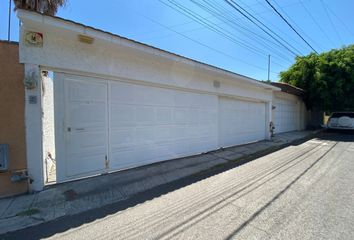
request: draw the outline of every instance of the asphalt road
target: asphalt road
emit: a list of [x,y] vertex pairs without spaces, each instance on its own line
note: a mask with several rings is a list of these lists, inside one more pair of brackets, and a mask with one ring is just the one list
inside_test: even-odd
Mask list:
[[354,135],[327,134],[322,137],[309,140],[298,145],[293,145],[229,170],[207,176],[191,183],[171,188],[167,191],[159,190],[161,194],[145,193],[148,197],[141,195],[141,199],[107,207],[16,232],[3,237],[10,239],[36,239],[40,238],[57,239],[196,239],[332,239],[354,239]]

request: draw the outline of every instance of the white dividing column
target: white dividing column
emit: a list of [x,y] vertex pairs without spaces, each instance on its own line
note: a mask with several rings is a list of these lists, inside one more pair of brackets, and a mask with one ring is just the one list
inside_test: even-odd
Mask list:
[[28,173],[30,178],[30,182],[29,187],[30,191],[39,191],[43,189],[44,185],[43,161],[42,144],[42,112],[41,89],[41,76],[40,69],[38,65],[29,64],[25,64],[25,77],[24,81],[25,87],[25,115],[26,137],[26,143],[27,147],[26,152]]
[[266,140],[270,140],[271,138],[270,126],[270,122],[271,122],[273,118],[272,115],[272,101],[270,101],[266,103],[266,116],[265,120],[266,118],[265,125],[266,123],[265,130],[265,138]]

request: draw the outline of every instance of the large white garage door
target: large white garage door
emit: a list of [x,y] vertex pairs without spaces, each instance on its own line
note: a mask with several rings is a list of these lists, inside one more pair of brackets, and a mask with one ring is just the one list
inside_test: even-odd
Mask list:
[[265,139],[266,124],[265,107],[265,103],[252,102],[246,101],[236,100],[238,99],[219,97],[219,146],[222,147],[230,146],[244,143],[256,141]]
[[298,126],[299,116],[299,109],[297,104],[293,101],[285,99],[279,98],[275,98],[272,104],[276,107],[273,111],[273,117],[275,129],[275,133],[279,133],[293,131],[297,130]]
[[110,111],[110,165],[112,169],[118,169],[150,163],[155,161],[159,161],[203,152],[217,148],[217,96],[176,90],[118,82],[111,82],[109,94]]
[[217,115],[218,97],[214,95],[202,94],[171,89],[113,81],[63,75],[64,87],[65,116],[66,120],[64,129],[66,159],[65,160],[65,175],[65,180],[91,175],[96,173],[113,171],[154,162],[195,154],[216,149],[218,144],[218,119]]

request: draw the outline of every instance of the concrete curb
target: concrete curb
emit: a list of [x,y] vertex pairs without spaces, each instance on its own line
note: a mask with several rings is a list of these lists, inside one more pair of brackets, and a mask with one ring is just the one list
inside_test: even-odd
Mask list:
[[313,131],[311,132],[297,132],[280,135],[272,141],[264,141],[222,149],[203,154],[150,165],[129,170],[56,185],[38,193],[10,198],[4,199],[0,199],[0,234],[3,234],[57,219],[61,217],[73,215],[110,204],[129,199],[135,195],[172,182],[193,176],[205,174],[218,168],[225,168],[243,164],[254,159],[285,147],[297,141],[313,138],[320,131]]

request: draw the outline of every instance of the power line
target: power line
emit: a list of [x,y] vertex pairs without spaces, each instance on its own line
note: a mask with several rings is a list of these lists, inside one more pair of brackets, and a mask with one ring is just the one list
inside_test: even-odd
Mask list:
[[319,53],[304,39],[292,25],[288,22],[276,8],[267,0],[265,0],[272,9],[281,17],[294,32],[309,46],[317,55]]
[[[174,28],[183,26],[188,25],[196,22],[194,21],[196,20],[191,20],[189,21],[184,22],[177,24],[171,25],[168,27]],[[139,36],[143,36],[147,35],[151,33],[160,32],[160,30],[151,30],[153,31],[149,31],[134,33]],[[203,28],[193,28],[196,30],[201,29],[205,29]],[[161,0],[158,1],[162,3]],[[206,18],[208,18],[207,16]]]
[[[177,34],[201,46],[202,46],[229,58],[239,62],[242,62],[248,65],[258,69],[264,70],[266,71],[267,69],[256,65],[235,57],[224,52],[214,48],[206,44],[192,38],[173,29],[151,18],[141,13],[137,13],[135,10],[136,13],[154,23]],[[272,73],[277,74],[279,73],[277,72],[271,71]]]
[[335,13],[332,9],[327,6],[327,8],[337,19],[338,20],[342,23],[342,25],[346,28],[349,33],[354,35],[354,33],[352,29],[348,27],[348,25]]
[[[232,34],[224,29],[220,29],[219,27],[214,25],[211,22],[204,18],[200,15],[186,8],[174,1],[169,0],[169,2],[174,5],[173,6],[169,5],[162,1],[159,1],[169,7],[170,7],[180,13],[195,20],[199,23],[203,25],[210,30],[218,34],[219,34],[227,39],[248,49],[256,54],[260,53],[256,51],[261,51],[261,50],[247,44],[243,43],[243,42],[236,39],[237,37]],[[181,9],[182,11],[178,10]]]
[[[260,5],[268,10],[265,5],[257,0],[258,4],[249,5],[244,3],[243,1],[239,0],[239,2],[240,2],[248,8],[253,14],[254,15],[259,15],[259,19],[261,19],[264,24],[267,20],[263,17],[262,18],[261,14],[268,11],[256,12],[249,6]],[[281,33],[285,35],[287,34],[284,32],[276,26],[270,22],[267,23],[273,28],[271,29],[276,29]],[[294,38],[292,38],[288,39],[294,41],[294,43],[299,44]],[[274,44],[278,46],[280,45],[276,44]],[[269,11],[273,11],[274,10],[269,10]],[[291,45],[290,43],[287,44]],[[288,4],[287,6],[289,6]],[[278,34],[277,36],[279,36]],[[273,56],[274,58],[274,55]]]
[[340,36],[336,28],[335,27],[333,22],[330,16],[327,8],[325,4],[322,0],[320,0],[321,3],[330,22],[332,27],[334,30],[337,36],[343,45],[343,41]]
[[[242,15],[254,24],[259,28],[265,33],[281,45],[295,56],[298,56],[298,54],[296,53],[283,43],[284,42],[294,49],[301,55],[303,55],[302,54],[290,44],[273,31],[263,23],[259,20],[256,18],[246,10],[243,8],[238,4],[232,0],[224,0],[226,3],[236,10]],[[282,42],[272,35],[271,32],[272,33],[276,36],[282,40],[283,42]],[[267,29],[268,30],[266,30],[259,25],[260,24]],[[239,9],[241,9],[245,12],[243,12]],[[244,14],[247,13],[248,15]],[[271,33],[268,32],[269,30]]]
[[[191,1],[201,8],[211,14],[218,17],[222,21],[229,26],[243,33],[243,34],[248,36],[249,39],[254,41],[259,44],[264,46],[281,57],[282,59],[290,62],[283,54],[279,52],[267,43],[268,40],[268,42],[270,41],[257,33],[251,30],[250,29],[239,24],[228,17],[228,13],[227,11],[223,11],[223,8],[208,1],[204,0],[202,1],[207,5],[204,5],[194,0]],[[270,53],[266,51],[265,56],[266,56]],[[276,43],[272,43],[274,44],[280,47],[281,47],[281,45],[277,45]],[[232,15],[231,18],[235,18]],[[235,26],[239,27],[236,29]],[[250,32],[252,36],[249,35]],[[256,37],[258,38],[253,38]]]
[[[173,35],[175,33],[170,33],[172,34],[167,34],[167,35],[151,37],[145,38],[147,40],[153,39],[157,39],[169,37]],[[181,31],[181,33],[186,33],[196,31],[203,29],[206,29],[203,27],[200,27],[196,28],[184,31]],[[285,69],[289,67],[284,65],[283,65],[278,62],[274,61],[272,63],[280,67]],[[284,59],[285,60],[289,62],[290,64],[291,62],[291,61]],[[280,59],[279,56],[278,59]],[[275,73],[274,71],[273,73]]]
[[[260,0],[256,0],[258,4],[250,5],[246,4],[241,0],[238,1],[244,3],[242,4],[249,8],[251,12],[253,12],[254,15],[259,15],[259,19],[260,19],[264,22],[266,22],[268,20],[266,18],[262,17],[262,13],[269,12],[273,12],[273,10],[268,8],[267,7],[263,2],[260,2]],[[265,8],[267,10],[265,11],[257,12],[253,10],[250,6],[254,6],[255,5],[259,5]],[[285,35],[287,34],[281,29],[277,26],[268,21],[268,24],[274,29],[277,29],[277,31]],[[297,39],[292,38],[288,40],[292,40],[295,44],[300,44],[297,40]],[[291,6],[290,5],[286,5],[282,8],[289,6]],[[295,5],[293,4],[295,3],[291,4],[291,5]]]
[[322,51],[322,47],[321,46],[319,47],[319,44],[315,41],[308,35],[306,33],[297,23],[293,20],[292,19],[282,7],[278,4],[276,0],[273,0],[273,2],[277,5],[279,9],[283,10],[283,12],[288,19],[290,24],[291,21],[293,25],[299,29],[299,32],[303,32],[301,33],[314,44],[318,46]]
[[[163,4],[173,9],[174,10],[175,10],[184,15],[185,15],[185,14],[181,12],[177,9],[172,6],[169,5],[164,3],[165,2],[159,1]],[[183,33],[190,32],[202,29],[205,29],[205,27],[201,27],[203,28],[197,28],[181,32]],[[281,67],[282,68],[287,68],[287,67],[275,61],[273,61],[274,64]],[[260,54],[257,52],[255,52],[259,55],[266,58],[267,57],[269,53],[264,53],[264,55]],[[151,38],[147,38],[150,39],[154,39],[157,37],[153,37]],[[288,60],[289,59],[283,59],[289,62],[292,62]],[[187,17],[191,18],[188,13]],[[165,36],[161,36],[164,37],[168,37],[169,35]],[[169,26],[169,28],[172,28],[173,26]],[[178,26],[179,25],[174,25],[174,26]],[[262,51],[262,49],[259,50]],[[197,22],[199,23],[198,20]],[[219,24],[214,24],[217,25]],[[206,20],[205,18],[204,20]],[[251,50],[250,48],[249,50]]]
[[[222,28],[216,29],[212,25],[214,24],[201,16],[186,8],[174,1],[170,0],[169,1],[173,6],[161,1],[160,2],[169,7],[186,16],[196,20],[199,23],[211,30],[231,41],[235,43],[245,47],[256,54],[262,56],[262,57],[266,57],[268,53],[264,53],[264,55],[260,54],[257,50],[261,52],[264,50],[258,48],[244,43],[237,40],[233,41],[233,39],[236,36]],[[277,63],[276,64],[284,68],[281,64]],[[227,35],[227,34],[231,34],[231,39],[229,35]],[[224,32],[222,31],[226,31],[226,34]]]
[[11,6],[12,0],[9,0],[9,5],[8,20],[8,41],[10,41],[11,24]]
[[[189,21],[173,25],[172,25],[168,27],[177,27],[187,25],[196,22],[193,20],[191,21]],[[134,33],[132,34],[142,35],[144,36],[151,33],[158,32],[160,31],[158,30],[152,30],[154,31],[149,31]],[[271,11],[273,10],[267,10],[259,12],[255,12],[254,15],[258,16]],[[297,3],[299,2],[294,2],[287,4],[282,7],[288,7],[299,4]],[[247,5],[250,6],[255,6],[260,4],[250,4],[252,5]],[[235,19],[235,20],[239,20],[242,18],[240,17],[236,18]],[[305,1],[312,1],[310,0],[302,0]],[[208,18],[209,20],[209,17],[205,17]],[[212,18],[211,16],[210,18]],[[258,3],[258,0],[257,1]]]
[[267,76],[268,76],[267,80],[270,81],[270,63],[271,55],[268,55],[268,72]]
[[[174,33],[170,34],[167,34],[167,35],[151,37],[145,38],[146,40],[155,39],[163,38],[172,36]],[[181,31],[181,33],[187,33],[200,30],[202,29],[206,29],[203,27],[200,27],[196,28],[184,31]],[[274,64],[280,67],[286,69],[284,68],[288,68],[288,67],[281,64],[279,62],[273,61],[273,65]],[[292,62],[286,59],[283,60],[285,60],[290,63]],[[278,59],[280,59],[279,56]]]
[[[289,46],[294,50],[300,54],[301,56],[302,54],[302,53],[287,41],[283,38],[277,33],[270,28],[264,23],[257,18],[252,14],[250,13],[244,8],[239,4],[232,0],[229,1],[231,2],[237,6],[239,8],[246,13],[252,18],[264,27],[270,32],[273,34]],[[226,1],[228,4],[227,0],[223,0]],[[240,12],[241,14],[243,13],[241,12]],[[273,37],[270,35],[269,35],[269,36]],[[294,55],[297,56],[297,55],[298,54]],[[262,27],[261,29],[263,30]],[[282,46],[284,46],[283,44]],[[258,3],[258,0],[257,1]]]
[[324,31],[324,30],[321,26],[313,16],[311,13],[303,3],[302,0],[299,0],[300,3],[307,13],[311,18],[312,20],[320,30],[327,39],[334,45],[335,45],[331,38],[327,35],[326,31]]

